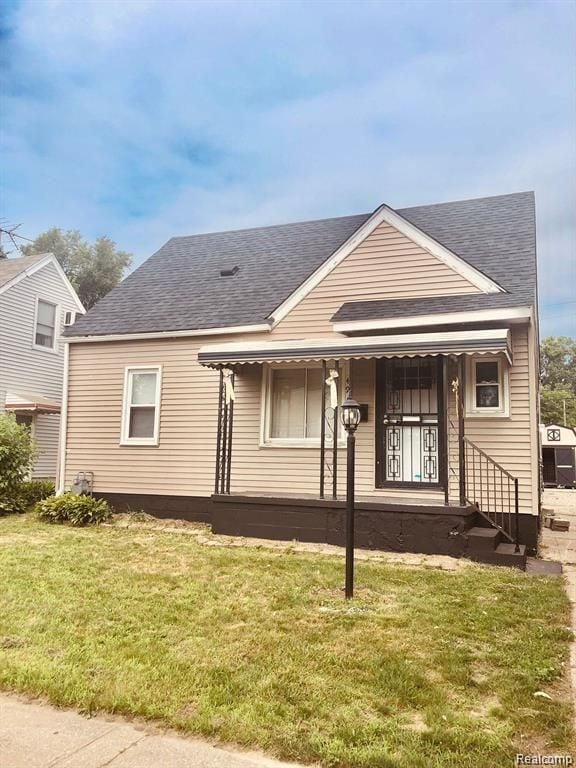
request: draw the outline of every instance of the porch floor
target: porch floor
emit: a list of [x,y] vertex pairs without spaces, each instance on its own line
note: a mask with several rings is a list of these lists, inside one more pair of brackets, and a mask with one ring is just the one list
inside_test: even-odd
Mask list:
[[[422,509],[428,509],[448,511],[461,511],[469,510],[470,506],[457,503],[445,504],[442,492],[435,497],[414,495],[410,496],[391,495],[377,493],[369,495],[357,495],[354,502],[358,506],[368,506],[385,510],[400,510],[405,507],[418,507]],[[298,502],[307,505],[343,506],[346,502],[345,496],[341,495],[334,499],[331,493],[326,493],[323,499],[318,494],[258,492],[232,492],[228,494],[213,494],[220,501],[250,501],[254,503],[267,503],[271,502],[287,504]]]

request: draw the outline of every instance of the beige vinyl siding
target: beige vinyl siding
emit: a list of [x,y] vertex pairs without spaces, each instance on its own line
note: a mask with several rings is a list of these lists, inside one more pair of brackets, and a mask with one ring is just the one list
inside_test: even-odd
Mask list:
[[[537,425],[534,408],[537,389],[537,382],[533,362],[535,353],[530,354],[531,332],[528,326],[512,328],[513,365],[509,369],[510,412],[508,417],[493,417],[481,416],[465,418],[464,435],[519,480],[520,512],[525,513],[538,513],[538,455],[535,440]],[[456,501],[459,495],[457,420],[454,395],[450,389],[449,399],[450,453],[450,499]],[[457,374],[456,367],[452,366],[449,378],[450,382]]]
[[326,335],[333,332],[330,318],[344,302],[423,297],[476,293],[481,292],[474,285],[427,251],[414,243],[387,223],[382,223],[280,322],[273,333],[287,337]]
[[32,478],[44,478],[55,479],[59,436],[60,414],[39,414],[35,416],[33,429],[34,437],[37,449],[37,457],[32,474]]
[[[217,405],[218,373],[197,365],[196,358],[199,342],[188,339],[152,341],[71,344],[70,387],[67,452],[67,487],[78,470],[94,470],[97,491],[207,496],[213,492]],[[231,486],[234,492],[318,494],[319,448],[260,447],[262,367],[247,366],[237,375]],[[536,512],[533,490],[533,456],[530,449],[531,427],[528,378],[527,329],[513,331],[514,365],[510,372],[511,418],[477,418],[465,420],[466,435],[520,479],[521,512]],[[163,366],[159,447],[120,447],[124,370],[127,365],[159,365]],[[369,405],[369,419],[357,432],[357,493],[362,496],[418,497],[433,502],[442,502],[443,492],[424,488],[416,490],[375,490],[374,386],[376,361],[354,361],[352,368],[352,388],[358,400]],[[449,408],[451,470],[450,501],[458,501],[458,472],[457,421],[452,392],[449,394]],[[339,449],[339,494],[344,495],[345,473],[345,450]]]
[[[95,472],[95,490],[104,492],[208,496],[213,492],[217,417],[218,373],[197,364],[198,339],[173,339],[169,341],[148,341],[71,344],[67,436],[66,487],[70,485],[77,471],[89,470]],[[317,494],[319,487],[319,449],[315,447],[297,448],[260,445],[262,402],[262,365],[245,366],[236,376],[231,485],[233,492],[303,494]],[[159,443],[157,447],[120,445],[123,388],[125,367],[133,365],[162,365],[162,396]],[[357,491],[360,496],[393,495],[402,498],[402,491],[379,491],[375,490],[374,393],[375,361],[355,361],[352,367],[352,388],[359,401],[369,405],[369,421],[360,427],[357,434]],[[345,447],[339,446],[339,496],[345,494]],[[424,489],[407,493],[433,501],[443,500],[441,493]],[[331,491],[331,478],[327,474],[326,493]],[[215,336],[215,344],[227,339]]]

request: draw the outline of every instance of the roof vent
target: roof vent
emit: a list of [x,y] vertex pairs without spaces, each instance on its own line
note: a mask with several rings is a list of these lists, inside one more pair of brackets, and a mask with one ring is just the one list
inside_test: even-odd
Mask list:
[[233,268],[223,269],[220,270],[220,276],[223,277],[230,277],[235,275],[239,270],[239,266],[234,266]]

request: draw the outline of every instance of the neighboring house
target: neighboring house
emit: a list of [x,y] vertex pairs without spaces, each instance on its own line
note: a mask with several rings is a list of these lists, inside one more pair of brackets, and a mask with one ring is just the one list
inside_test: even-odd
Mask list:
[[65,345],[60,338],[63,329],[74,322],[76,315],[83,313],[84,309],[68,279],[53,254],[41,254],[30,256],[0,260],[0,411],[6,410],[14,413],[18,422],[29,425],[36,444],[38,453],[31,477],[55,479],[57,461]]
[[516,522],[520,541],[534,551],[539,527],[538,382],[535,222],[533,193],[510,195],[396,210],[384,205],[368,214],[253,229],[173,238],[65,333],[70,347],[65,452],[60,469],[60,488],[69,487],[78,471],[94,471],[95,492],[115,502],[161,515],[211,521],[214,532],[342,543],[346,468],[345,443],[332,393],[341,404],[348,383],[365,416],[357,431],[357,546],[469,555],[494,562],[524,564],[525,547],[516,548]]
[[540,425],[540,432],[542,451],[542,473],[544,485],[549,486],[558,486],[570,488],[576,487],[576,430],[570,427],[553,424],[548,425]]

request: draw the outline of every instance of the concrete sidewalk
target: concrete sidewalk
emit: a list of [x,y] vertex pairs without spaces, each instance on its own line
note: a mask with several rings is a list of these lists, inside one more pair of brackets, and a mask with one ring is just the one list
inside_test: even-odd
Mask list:
[[572,605],[572,628],[575,634],[575,639],[571,646],[570,669],[573,699],[576,706],[576,490],[556,489],[545,489],[543,496],[543,505],[554,510],[556,517],[570,522],[570,531],[553,531],[548,528],[543,528],[541,533],[540,552],[543,557],[553,560],[560,561],[563,565],[563,571],[566,581],[567,593]]
[[186,738],[149,727],[131,724],[118,718],[102,716],[87,718],[73,711],[57,709],[42,703],[29,702],[14,696],[0,695],[0,768],[126,768],[293,768],[296,764],[277,761],[256,753],[241,752],[215,747],[203,741]]

